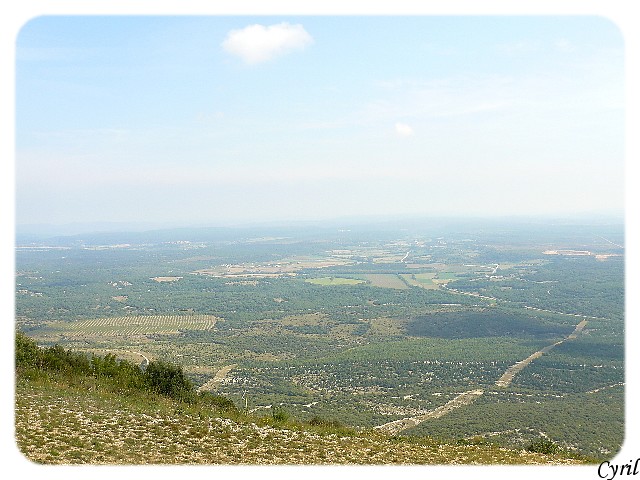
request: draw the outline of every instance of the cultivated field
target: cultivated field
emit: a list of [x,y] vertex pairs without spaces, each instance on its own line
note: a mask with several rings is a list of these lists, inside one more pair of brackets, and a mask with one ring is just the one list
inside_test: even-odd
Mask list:
[[419,273],[417,274],[402,274],[400,275],[405,282],[412,286],[416,286],[427,289],[438,289],[438,284],[434,282],[434,278],[438,274],[434,273]]
[[151,279],[159,283],[170,283],[175,282],[183,278],[184,277],[176,276],[157,276],[159,277],[154,277]]
[[336,257],[319,258],[317,257],[294,257],[275,262],[253,263],[225,264],[210,268],[199,269],[191,273],[195,274],[221,278],[249,277],[260,278],[274,278],[282,276],[293,276],[302,270],[309,269],[314,269],[327,268],[339,266],[351,265],[353,262],[344,258]]
[[133,316],[110,317],[71,322],[56,322],[49,324],[46,331],[40,332],[38,336],[43,338],[54,337],[68,338],[79,337],[123,337],[155,334],[174,335],[187,330],[209,330],[213,328],[219,318],[211,315],[139,315]]
[[409,288],[405,282],[396,274],[366,274],[362,276],[372,285],[377,287],[397,289],[401,289],[403,290]]

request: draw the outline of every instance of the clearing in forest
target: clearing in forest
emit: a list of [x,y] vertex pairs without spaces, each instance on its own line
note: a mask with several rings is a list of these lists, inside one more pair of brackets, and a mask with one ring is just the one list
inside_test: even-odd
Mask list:
[[460,394],[445,404],[434,409],[419,415],[394,421],[375,427],[377,429],[387,434],[394,435],[404,430],[414,427],[427,420],[441,417],[448,414],[455,409],[472,403],[480,396],[484,393],[482,389],[475,389]]

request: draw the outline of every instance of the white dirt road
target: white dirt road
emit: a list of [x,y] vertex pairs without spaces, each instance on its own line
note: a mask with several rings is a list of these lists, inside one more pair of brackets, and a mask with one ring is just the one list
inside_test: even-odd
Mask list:
[[[416,416],[400,419],[377,426],[375,428],[390,435],[394,435],[404,430],[414,427],[427,420],[441,417],[448,414],[455,409],[472,403],[485,392],[481,389],[475,389],[460,394],[445,404],[432,410]],[[587,324],[587,320],[583,319],[575,328],[573,332],[563,339],[545,347],[526,358],[509,367],[495,383],[497,387],[505,388],[510,385],[514,377],[534,360],[540,357],[565,341],[575,339]]]

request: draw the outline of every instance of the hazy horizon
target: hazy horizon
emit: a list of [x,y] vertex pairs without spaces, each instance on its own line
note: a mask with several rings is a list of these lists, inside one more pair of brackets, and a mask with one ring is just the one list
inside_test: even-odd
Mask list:
[[16,224],[15,235],[21,237],[74,236],[84,234],[102,233],[149,232],[157,231],[217,228],[224,229],[270,229],[307,227],[314,228],[374,226],[382,226],[390,224],[396,224],[408,226],[423,222],[446,223],[461,226],[480,223],[500,225],[534,224],[553,225],[592,225],[601,226],[606,225],[625,226],[625,219],[623,214],[595,214],[586,213],[574,215],[520,215],[498,216],[441,216],[407,215],[385,216],[376,215],[362,216],[348,216],[319,219],[302,219],[226,222],[103,222],[75,222],[63,224]]
[[26,23],[16,39],[16,222],[17,226],[95,223],[206,224],[317,221],[343,217],[394,216],[483,217],[523,216],[624,215],[624,89],[623,38],[615,25],[604,18],[579,16],[334,17],[292,16],[155,17],[43,16]]

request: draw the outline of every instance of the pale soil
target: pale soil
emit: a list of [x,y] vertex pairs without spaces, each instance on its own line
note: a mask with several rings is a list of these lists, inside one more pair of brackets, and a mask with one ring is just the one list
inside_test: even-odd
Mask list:
[[238,366],[235,364],[231,364],[222,368],[208,381],[197,389],[199,391],[212,391],[217,389],[218,387],[224,380],[231,370]]

